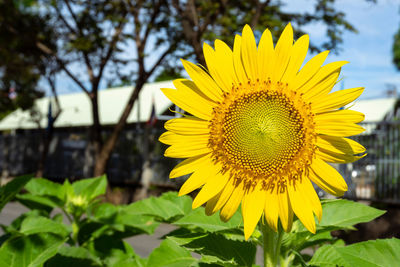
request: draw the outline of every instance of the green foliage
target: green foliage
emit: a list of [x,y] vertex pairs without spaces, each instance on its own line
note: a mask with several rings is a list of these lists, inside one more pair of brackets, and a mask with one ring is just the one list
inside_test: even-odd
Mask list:
[[317,250],[309,264],[315,266],[341,266],[345,267],[360,266],[396,266],[400,261],[400,239],[388,239],[368,241],[362,242],[347,246],[338,246],[332,245],[324,246]]
[[392,48],[393,58],[393,62],[398,70],[400,70],[400,28],[394,36],[394,40]]
[[[54,35],[52,26],[49,22],[49,17],[40,12],[33,7],[33,3],[38,1],[0,1],[0,70],[0,119],[1,119],[16,108],[28,109],[32,107],[35,99],[43,96],[43,92],[37,89],[37,85],[41,77],[45,75],[52,69],[51,58],[37,47],[37,43],[42,43],[50,48],[54,49],[56,40]],[[9,92],[16,93],[11,98]]]
[[65,239],[57,235],[45,233],[38,233],[40,234],[26,235],[15,235],[2,244],[0,251],[0,266],[18,267],[27,266],[31,267],[40,266],[49,259],[54,256],[65,241]]
[[[222,222],[217,214],[205,217],[204,207],[191,210],[192,199],[187,196],[178,197],[176,192],[166,193],[159,197],[153,197],[127,205],[115,205],[104,202],[102,198],[108,185],[105,176],[70,183],[58,184],[42,178],[31,179],[27,177],[18,178],[6,185],[1,192],[4,203],[9,200],[25,185],[26,193],[17,195],[17,199],[31,210],[19,216],[9,226],[2,226],[4,233],[0,238],[0,266],[72,266],[76,267],[125,266],[150,267],[159,266],[254,266],[257,247],[262,241],[260,230],[256,230],[248,242],[244,240],[241,214],[239,210],[227,223]],[[346,246],[343,241],[332,236],[331,231],[340,229],[354,230],[354,225],[372,220],[385,212],[359,203],[346,200],[322,200],[323,218],[317,226],[317,234],[310,234],[299,221],[295,219],[291,233],[284,233],[281,240],[280,261],[283,266],[393,266],[400,261],[400,241],[396,239],[369,241]],[[147,258],[140,257],[124,239],[140,234],[152,235],[161,222],[171,224],[176,228],[163,237],[160,246],[152,251]],[[305,254],[303,249],[314,250],[314,255]],[[194,253],[201,257],[192,257]]]
[[33,176],[31,175],[24,175],[26,176],[21,176],[16,178],[12,180],[4,186],[0,186],[0,212],[6,204],[7,203],[12,200],[15,196],[25,185],[25,184],[29,182]]

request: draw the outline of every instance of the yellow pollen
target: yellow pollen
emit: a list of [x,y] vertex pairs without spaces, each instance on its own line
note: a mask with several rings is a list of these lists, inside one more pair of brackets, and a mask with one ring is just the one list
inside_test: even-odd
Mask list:
[[293,180],[303,171],[313,155],[315,134],[313,128],[312,115],[307,105],[302,101],[300,96],[287,89],[288,85],[255,82],[257,83],[250,83],[233,88],[232,93],[224,95],[224,99],[214,111],[210,126],[210,137],[209,144],[213,151],[213,158],[224,163],[224,171],[230,171],[232,175],[238,178],[247,180],[252,184],[259,178],[266,182],[268,187],[280,187],[276,190],[284,190],[280,184],[288,179]]

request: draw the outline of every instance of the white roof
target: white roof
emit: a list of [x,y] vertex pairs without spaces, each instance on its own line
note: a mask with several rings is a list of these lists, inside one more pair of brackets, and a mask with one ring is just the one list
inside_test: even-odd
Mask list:
[[382,121],[388,113],[393,111],[397,98],[380,98],[378,99],[358,100],[351,104],[349,106],[351,110],[355,110],[361,112],[365,114],[365,118],[364,122],[378,122]]
[[[154,98],[156,114],[159,115],[165,112],[173,103],[161,92],[160,88],[174,88],[171,80],[165,82],[149,83],[144,85],[139,95],[139,101],[136,101],[127,121],[129,123],[143,122],[147,121],[150,117],[152,106],[152,99]],[[83,93],[65,94],[58,97],[62,111],[55,123],[55,127],[72,127],[87,126],[92,124],[91,107],[90,101],[87,95]],[[126,87],[114,88],[99,91],[99,108],[100,120],[103,125],[111,125],[116,124],[127,102],[130,95],[134,88],[131,86]],[[0,130],[25,129],[38,129],[37,123],[33,121],[29,110],[24,111],[19,109],[6,116],[0,123]],[[35,106],[39,113],[41,127],[47,127],[49,101],[54,101],[51,96],[35,100]],[[53,110],[56,105],[52,105]]]
[[[161,92],[160,88],[175,88],[171,80],[165,82],[149,83],[144,85],[139,95],[139,101],[135,101],[134,106],[128,118],[128,123],[145,122],[150,118],[153,97],[155,103],[156,115],[162,115],[173,103]],[[91,109],[91,105],[88,96],[84,92],[80,93],[68,94],[58,96],[62,111],[59,117],[55,123],[55,127],[71,127],[88,126],[92,124]],[[131,85],[126,87],[114,88],[99,91],[99,102],[100,120],[103,125],[111,125],[116,124],[127,102],[130,95],[134,88]],[[387,114],[392,111],[397,99],[395,98],[383,98],[379,99],[359,100],[349,105],[350,109],[359,111],[365,114],[365,118],[364,122],[377,122],[382,121]],[[0,123],[0,130],[25,129],[37,129],[37,123],[33,121],[29,110],[25,111],[19,109],[6,116]],[[55,101],[50,97],[45,97],[35,101],[36,108],[39,112],[40,118],[40,125],[44,128],[47,126],[49,101]],[[54,109],[56,105],[52,105]]]

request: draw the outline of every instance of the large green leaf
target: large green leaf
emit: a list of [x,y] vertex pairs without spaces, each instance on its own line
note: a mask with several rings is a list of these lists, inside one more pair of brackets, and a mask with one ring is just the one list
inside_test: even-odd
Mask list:
[[34,234],[39,233],[52,233],[60,235],[65,237],[66,236],[70,233],[70,231],[67,226],[63,224],[41,216],[30,216],[23,220],[20,228],[20,232],[26,235]]
[[319,225],[320,227],[325,226],[334,226],[343,228],[347,228],[360,223],[368,222],[380,216],[385,213],[385,211],[374,208],[370,206],[353,201],[341,199],[330,201],[323,203],[323,214],[321,222]]
[[64,190],[62,185],[43,178],[38,178],[31,180],[25,187],[26,190],[34,195],[46,196],[50,196],[63,200],[65,196],[65,190]]
[[90,251],[82,247],[77,247],[63,246],[59,249],[57,254],[46,262],[46,267],[91,267],[103,266],[101,260],[90,253]]
[[[100,258],[104,262],[106,266],[125,266],[123,265],[118,265],[118,263],[125,264],[135,262],[140,262],[140,257],[136,255],[132,247],[126,242],[122,240],[111,235],[105,235],[105,234],[87,244],[87,249],[94,255]],[[136,266],[134,263],[132,266]],[[140,264],[137,265],[140,266]]]
[[53,209],[54,208],[63,206],[63,202],[59,199],[51,196],[46,196],[36,195],[29,193],[25,193],[27,194],[18,194],[17,197],[18,201],[27,207],[31,209],[36,209],[45,211],[49,214]]
[[123,205],[116,206],[109,203],[102,203],[90,208],[89,217],[92,221],[101,223],[112,227],[117,230],[122,231],[127,227],[134,228],[138,229],[137,233],[145,233],[150,234],[154,233],[154,230],[158,227],[159,223],[154,221],[154,217],[142,214],[138,214],[127,208],[127,206],[121,206]]
[[22,188],[32,179],[33,175],[25,175],[23,176],[17,177],[13,179],[5,185],[1,187],[0,188],[0,212],[6,204],[14,198],[17,193],[19,193]]
[[179,226],[193,229],[194,228],[200,228],[206,231],[211,232],[226,231],[232,229],[238,229],[242,224],[242,219],[241,215],[239,211],[235,213],[233,217],[226,223],[222,221],[217,213],[211,216],[206,216],[203,206],[194,210],[183,217],[177,221],[172,223]]
[[256,251],[256,246],[251,242],[239,241],[231,240],[220,234],[206,233],[193,233],[182,236],[171,236],[167,239],[174,241],[177,245],[185,247],[191,251],[199,253],[202,257],[201,261],[207,263],[216,263],[225,266],[251,266],[254,262]]
[[186,196],[178,197],[175,192],[172,192],[161,195],[163,196],[157,198],[153,197],[148,198],[131,204],[125,208],[125,212],[132,214],[142,214],[154,216],[159,220],[165,222],[172,222],[188,213],[191,209],[191,205],[192,201],[190,197]]
[[15,267],[29,267],[42,266],[44,262],[45,262],[56,254],[59,248],[66,240],[66,239],[54,234],[42,233],[38,234],[17,236],[6,241],[0,249],[0,266]]
[[296,220],[293,224],[292,231],[288,234],[285,233],[282,240],[283,251],[294,249],[299,251],[309,246],[313,245],[320,244],[326,241],[330,241],[327,234],[334,230],[345,229],[354,229],[353,225],[370,221],[380,216],[386,212],[357,202],[341,199],[335,200],[323,200],[322,203],[323,214],[321,223],[317,224],[317,234],[321,236],[316,237],[306,229],[300,221]]
[[336,266],[351,267],[355,266],[372,267],[389,267],[398,266],[400,262],[400,239],[384,239],[382,240],[378,240],[362,242],[347,246],[336,246],[332,245],[324,246],[317,250],[309,264],[313,266]]
[[107,179],[105,175],[95,178],[84,179],[73,183],[72,186],[76,195],[85,197],[88,201],[90,201],[99,196],[105,194],[107,186]]
[[159,247],[154,250],[149,256],[147,264],[148,267],[169,267],[186,266],[190,266],[196,262],[197,262],[197,259],[193,258],[188,250],[180,246],[176,242],[166,239],[161,243]]

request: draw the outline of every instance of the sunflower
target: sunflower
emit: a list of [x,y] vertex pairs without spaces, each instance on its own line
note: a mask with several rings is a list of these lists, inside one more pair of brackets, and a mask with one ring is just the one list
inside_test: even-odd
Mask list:
[[220,218],[227,222],[241,205],[246,240],[250,237],[262,215],[271,228],[277,232],[279,218],[284,231],[290,231],[294,213],[310,232],[315,233],[316,229],[314,215],[321,221],[322,207],[311,181],[330,194],[341,197],[348,188],[343,178],[329,163],[349,163],[364,157],[365,147],[346,137],[361,133],[365,130],[358,124],[365,118],[362,113],[342,108],[359,97],[364,88],[353,88],[330,93],[339,76],[341,67],[349,62],[339,61],[322,66],[329,52],[325,51],[313,57],[300,69],[308,51],[309,37],[304,34],[294,43],[292,26],[288,23],[274,48],[270,30],[263,31],[258,47],[251,29],[247,24],[241,34],[235,36],[233,51],[222,41],[216,40],[213,48],[205,43],[203,48],[207,69],[183,60],[183,65],[192,80],[178,79],[173,82],[176,89],[162,89],[163,93],[174,103],[191,114],[165,122],[166,132],[158,139],[169,146],[165,152],[165,157],[186,158],[171,171],[170,178],[191,174],[179,191],[180,196],[201,188],[193,202],[193,209],[206,203],[206,214],[210,215],[220,211]]

